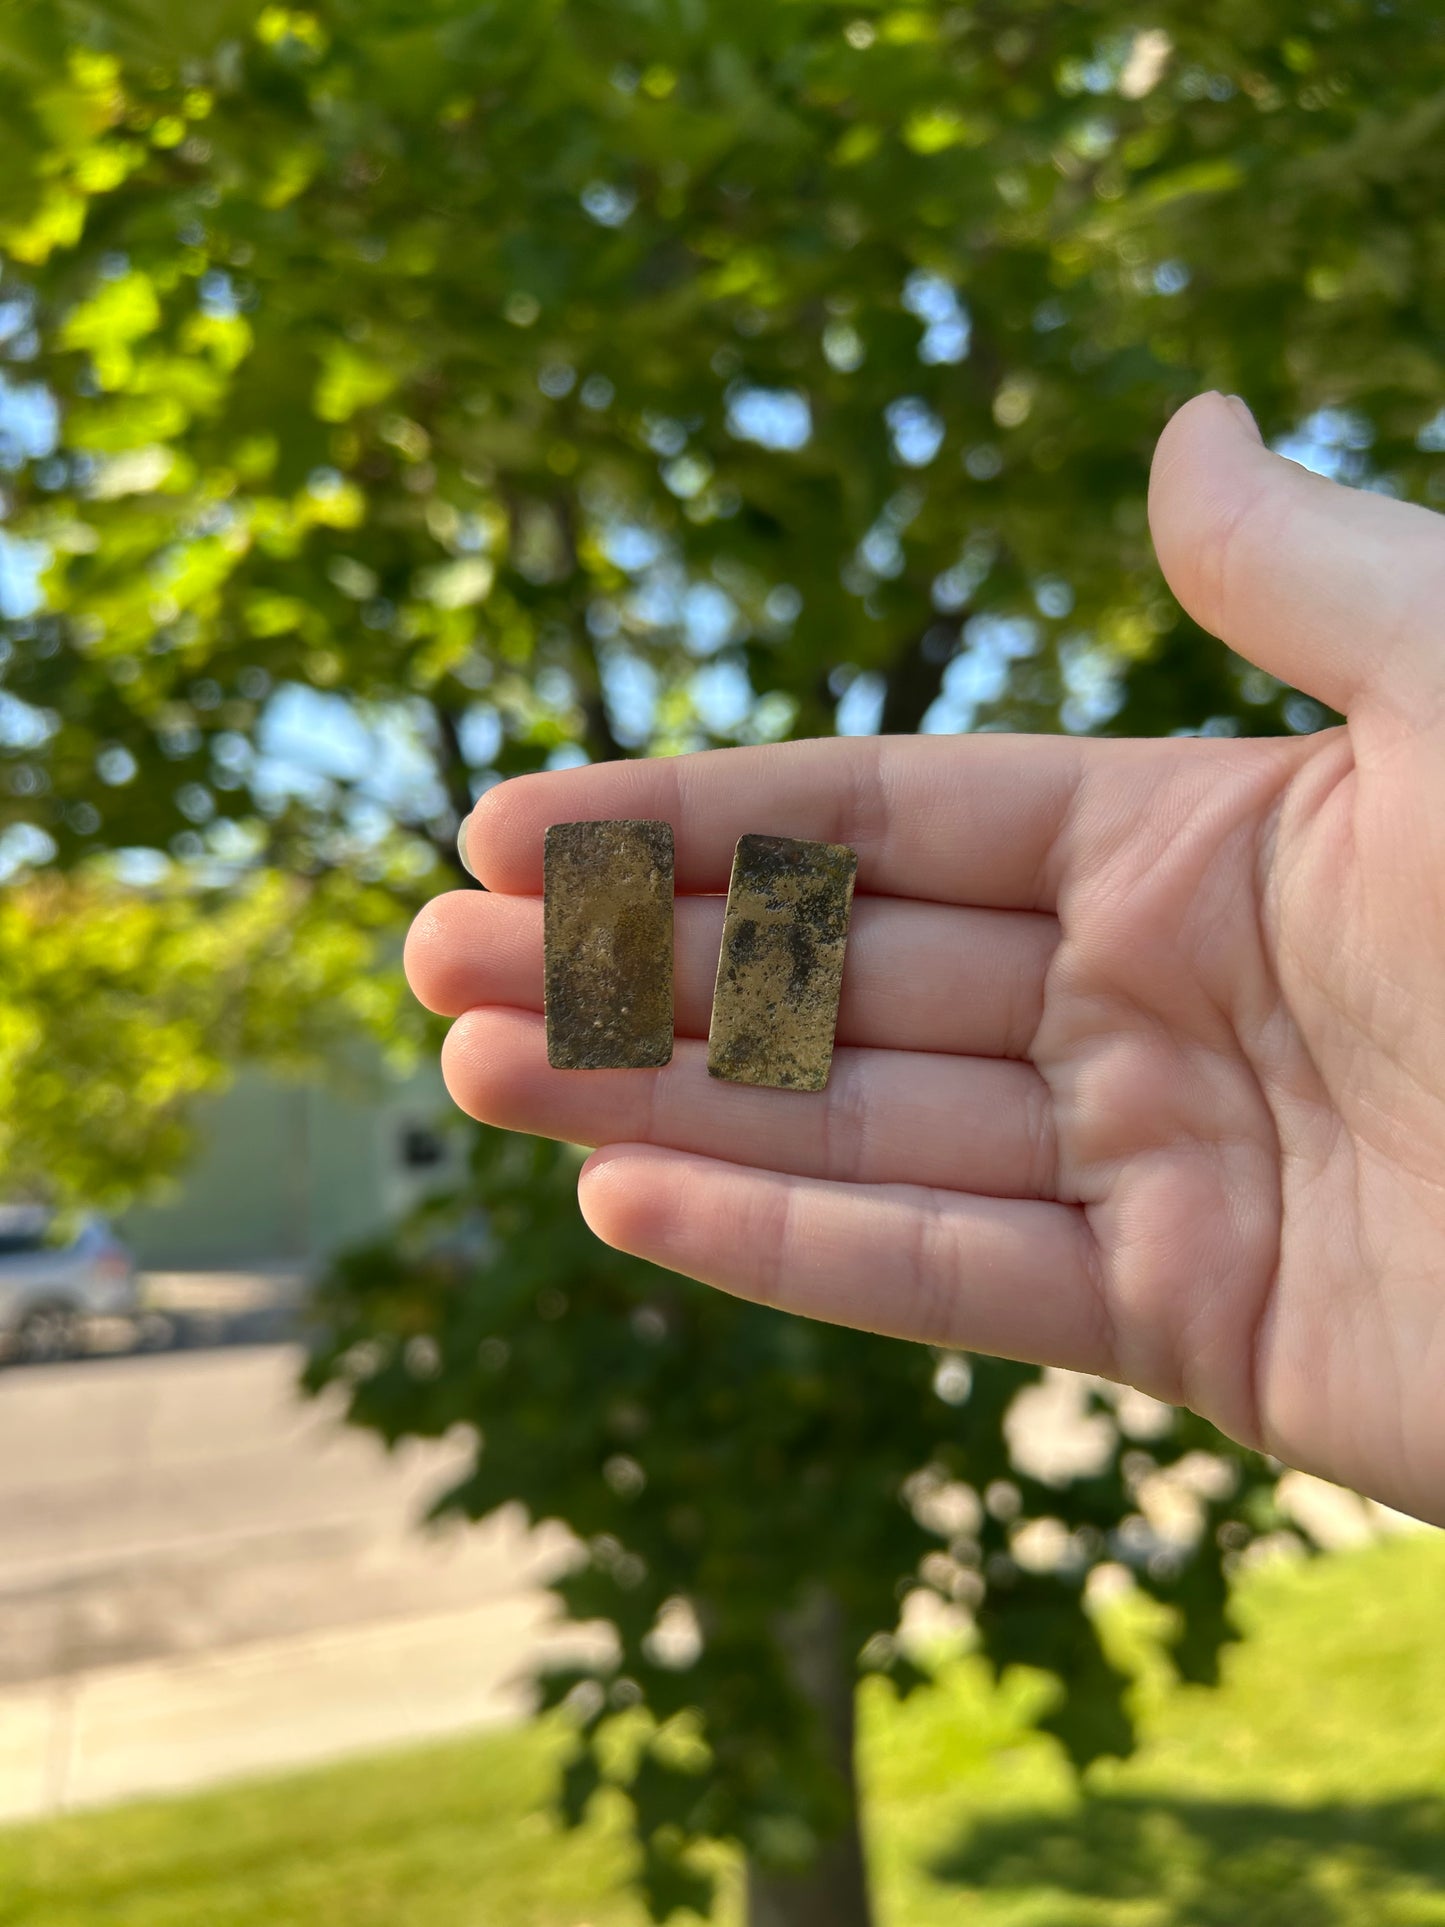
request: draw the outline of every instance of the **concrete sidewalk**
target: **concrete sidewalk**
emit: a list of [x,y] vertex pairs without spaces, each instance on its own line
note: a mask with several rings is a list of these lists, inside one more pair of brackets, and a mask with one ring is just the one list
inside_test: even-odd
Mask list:
[[573,1654],[586,1646],[573,1628],[564,1639],[550,1624],[545,1600],[534,1593],[508,1596],[464,1611],[332,1630],[176,1659],[105,1668],[0,1690],[0,1821],[18,1821],[145,1795],[184,1792],[251,1774],[281,1772],[361,1752],[405,1745],[522,1718],[530,1704],[518,1667],[549,1649]]

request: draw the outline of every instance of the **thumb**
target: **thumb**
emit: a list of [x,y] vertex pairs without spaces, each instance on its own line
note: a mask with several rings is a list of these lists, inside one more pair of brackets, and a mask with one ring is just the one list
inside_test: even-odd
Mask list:
[[1265,449],[1250,413],[1238,398],[1209,393],[1190,400],[1168,423],[1156,450],[1150,481],[1150,519],[1155,548],[1169,585],[1189,615],[1251,662],[1341,711],[1377,705],[1418,714],[1419,704],[1445,701],[1445,518],[1420,508],[1326,480]]

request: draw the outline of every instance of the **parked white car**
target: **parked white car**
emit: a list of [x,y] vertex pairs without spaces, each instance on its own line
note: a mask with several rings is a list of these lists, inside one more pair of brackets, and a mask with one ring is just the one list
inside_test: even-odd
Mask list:
[[105,1318],[136,1318],[140,1312],[139,1281],[134,1258],[102,1218],[92,1216],[68,1221],[39,1206],[0,1206],[0,1350],[28,1362],[46,1362],[76,1355],[89,1321]]

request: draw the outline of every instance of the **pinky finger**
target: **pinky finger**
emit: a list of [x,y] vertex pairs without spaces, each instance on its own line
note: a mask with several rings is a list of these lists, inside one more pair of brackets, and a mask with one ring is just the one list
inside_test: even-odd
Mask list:
[[600,1150],[587,1160],[579,1184],[580,1205],[591,1229],[607,1244],[741,1297],[798,1314],[912,1340],[1112,1375],[1112,1345],[1094,1270],[1093,1238],[1081,1208],[1054,1203],[1004,1200],[899,1184],[855,1185],[758,1170],[696,1155],[629,1143]]

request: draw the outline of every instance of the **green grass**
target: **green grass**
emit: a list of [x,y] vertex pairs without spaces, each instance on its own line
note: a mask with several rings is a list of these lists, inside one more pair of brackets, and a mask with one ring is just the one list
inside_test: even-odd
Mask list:
[[[1149,1661],[1141,1611],[1118,1614],[1113,1633],[1137,1661],[1145,1744],[1134,1761],[1101,1764],[1081,1791],[1025,1719],[1039,1682],[1021,1675],[996,1692],[972,1660],[950,1665],[942,1688],[897,1707],[882,1689],[864,1696],[870,1838],[884,1927],[1439,1927],[1445,1916],[1445,1535],[1419,1535],[1313,1564],[1258,1570],[1241,1589],[1240,1612],[1251,1637],[1229,1655],[1221,1691],[1171,1688]],[[0,1927],[641,1927],[643,1913],[619,1888],[629,1854],[615,1815],[601,1817],[579,1836],[560,1836],[542,1814],[564,1736],[554,1727],[499,1734],[178,1801],[152,1803],[0,1833]]]

